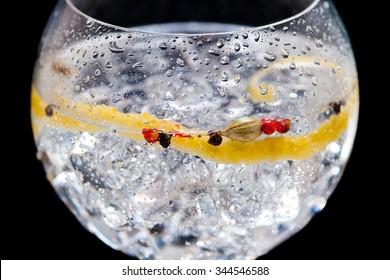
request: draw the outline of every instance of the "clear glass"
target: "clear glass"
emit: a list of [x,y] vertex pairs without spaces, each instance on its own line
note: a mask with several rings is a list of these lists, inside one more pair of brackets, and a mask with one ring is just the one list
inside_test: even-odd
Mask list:
[[314,0],[200,1],[188,3],[184,1],[60,0],[51,17],[43,37],[32,86],[32,122],[39,159],[43,162],[48,178],[60,197],[83,225],[111,247],[142,259],[252,259],[264,254],[299,230],[323,207],[340,179],[351,150],[357,126],[358,106],[358,82],[352,50],[346,33],[332,3]]

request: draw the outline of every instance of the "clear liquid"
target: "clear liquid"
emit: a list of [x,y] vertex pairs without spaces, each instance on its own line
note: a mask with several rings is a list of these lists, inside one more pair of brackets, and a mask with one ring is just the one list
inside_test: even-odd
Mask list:
[[[136,141],[115,133],[120,127],[97,120],[104,128],[98,132],[70,130],[60,126],[45,125],[44,120],[33,115],[33,124],[40,129],[36,136],[39,157],[43,162],[49,178],[57,192],[84,225],[112,247],[141,258],[152,259],[249,259],[264,254],[304,225],[314,213],[322,209],[338,181],[350,152],[355,132],[357,108],[355,108],[346,131],[320,151],[305,159],[233,164],[218,162],[181,151],[172,147],[167,149],[141,141]],[[60,54],[43,57],[37,65],[34,84],[41,98],[65,114],[80,121],[85,121],[82,114],[57,100],[66,100],[70,104],[105,104],[125,113],[138,113],[147,112],[159,118],[177,122],[189,129],[204,131],[222,128],[240,117],[290,117],[294,122],[288,135],[304,135],[313,131],[335,114],[329,104],[347,100],[354,90],[355,76],[347,76],[341,81],[336,77],[338,69],[333,69],[327,58],[337,59],[341,55],[329,48],[320,59],[290,60],[287,56],[284,64],[272,61],[272,53],[279,54],[282,44],[288,42],[291,57],[305,47],[302,38],[287,35],[275,46],[274,34],[265,33],[256,41],[256,34],[250,34],[249,39],[244,33],[237,37],[226,34],[221,48],[207,41],[207,36],[190,36],[185,40],[160,38],[148,43],[148,38],[112,35],[107,39],[99,38],[81,42]],[[260,80],[273,85],[275,97],[272,101],[252,102],[247,90],[250,78],[260,70],[265,73]],[[159,26],[167,32],[180,30],[187,31],[189,24]],[[190,31],[196,33],[192,23]],[[348,65],[342,71],[349,72]]]

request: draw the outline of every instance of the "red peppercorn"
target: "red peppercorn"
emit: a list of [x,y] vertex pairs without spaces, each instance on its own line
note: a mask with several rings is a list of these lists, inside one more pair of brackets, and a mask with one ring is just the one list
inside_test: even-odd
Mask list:
[[290,129],[290,123],[291,123],[289,119],[284,119],[281,121],[277,121],[276,126],[276,130],[280,133],[285,133],[289,131]]
[[266,134],[269,135],[274,133],[276,129],[276,125],[277,121],[269,118],[265,118],[261,119],[262,124],[261,127],[261,131]]
[[142,131],[142,133],[145,139],[148,143],[152,143],[152,144],[158,141],[159,137],[159,131],[156,129],[148,129],[144,128]]

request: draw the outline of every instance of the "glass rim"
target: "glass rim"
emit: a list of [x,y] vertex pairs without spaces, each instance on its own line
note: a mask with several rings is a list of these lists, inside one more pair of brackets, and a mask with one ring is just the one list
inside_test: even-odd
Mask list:
[[[190,33],[180,33],[173,32],[169,33],[163,32],[145,31],[140,29],[134,28],[130,28],[117,25],[106,22],[93,17],[89,15],[82,11],[73,4],[72,0],[64,0],[67,4],[74,12],[103,26],[130,33],[138,33],[159,36],[157,35],[166,36],[203,36],[224,35],[228,35],[237,33],[242,32],[242,29],[238,30],[225,31],[221,32],[212,32]],[[292,21],[301,17],[306,14],[317,6],[321,0],[312,0],[311,4],[310,4],[304,9],[300,12],[294,15],[278,21],[273,22],[268,24],[257,26],[250,26],[247,28],[245,28],[245,31],[260,31],[270,27],[275,27]],[[162,22],[156,24],[170,23],[172,22]],[[228,24],[235,24],[232,22]]]

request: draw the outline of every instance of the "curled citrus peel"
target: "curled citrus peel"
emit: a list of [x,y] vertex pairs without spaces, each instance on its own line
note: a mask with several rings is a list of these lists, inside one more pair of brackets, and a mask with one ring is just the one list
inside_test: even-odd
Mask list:
[[[338,139],[348,126],[348,121],[357,103],[357,91],[349,97],[339,113],[332,116],[328,119],[315,130],[304,135],[285,135],[276,137],[262,138],[249,142],[240,142],[228,139],[224,140],[220,146],[213,146],[208,143],[208,137],[175,137],[171,139],[171,146],[182,152],[196,155],[202,158],[221,163],[227,163],[231,164],[244,163],[252,164],[261,161],[273,161],[282,160],[305,159],[324,149],[327,144]],[[31,97],[31,101],[33,121],[33,129],[36,139],[41,133],[42,129],[46,126],[51,126],[73,131],[86,131],[90,133],[99,133],[111,130],[118,134],[136,141],[144,140],[142,130],[146,128],[156,128],[167,131],[179,131],[185,134],[197,135],[195,131],[187,129],[174,122],[159,119],[148,113],[135,114],[118,112],[116,108],[103,105],[93,105],[78,103],[71,107],[72,115],[68,111],[63,112],[57,109],[56,104],[47,104],[39,95],[33,86]],[[64,104],[62,100],[61,109]]]

